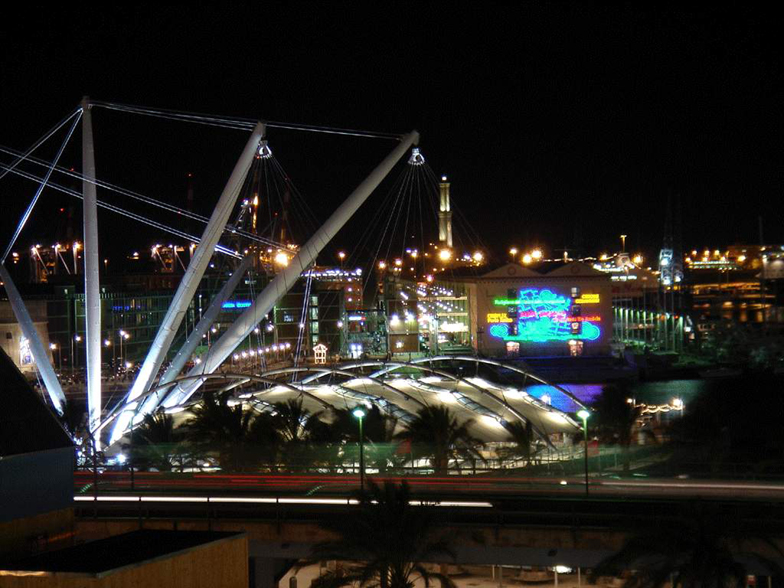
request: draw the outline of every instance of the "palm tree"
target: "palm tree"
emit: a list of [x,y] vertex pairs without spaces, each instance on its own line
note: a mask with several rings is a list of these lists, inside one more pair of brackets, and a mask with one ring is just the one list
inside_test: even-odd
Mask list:
[[367,492],[356,494],[360,500],[359,511],[352,516],[337,517],[321,524],[325,529],[335,535],[337,539],[318,544],[312,549],[311,562],[300,563],[301,567],[317,561],[339,560],[352,563],[345,572],[327,572],[313,582],[312,588],[339,588],[357,583],[362,587],[397,588],[413,588],[417,580],[422,580],[427,588],[436,579],[442,588],[455,588],[454,583],[445,575],[429,571],[424,564],[449,558],[454,559],[454,554],[446,540],[434,537],[431,507],[411,505],[411,492],[406,482],[399,486],[386,481],[382,488],[369,480]]
[[142,424],[131,432],[130,441],[130,448],[131,466],[136,469],[144,469],[152,467],[160,471],[168,471],[172,469],[172,462],[175,457],[182,454],[182,447],[183,435],[175,428],[172,416],[162,412],[145,415]]
[[743,588],[746,584],[747,569],[737,558],[760,564],[772,574],[778,575],[784,572],[777,562],[784,554],[769,538],[757,536],[756,530],[744,529],[737,517],[730,516],[725,506],[688,503],[673,517],[654,527],[649,526],[629,539],[619,552],[602,561],[594,570],[594,577],[616,575],[625,571],[635,571],[625,582],[624,588],[660,588],[671,581],[673,587],[686,588]]
[[535,443],[535,435],[531,421],[524,422],[519,421],[507,423],[506,428],[510,435],[506,442],[513,443],[512,447],[505,448],[499,451],[499,458],[512,461],[522,460],[525,466],[529,466],[536,452]]
[[256,457],[261,464],[268,464],[271,471],[276,471],[280,460],[283,441],[281,436],[276,427],[275,418],[270,412],[261,412],[251,422],[247,435],[248,441],[254,451]]
[[[271,409],[271,425],[280,437],[289,464],[304,465],[317,461],[330,461],[330,455],[332,447],[338,440],[330,427],[320,419],[322,412],[312,413],[303,405],[302,397],[272,404]],[[320,450],[326,448],[326,456]]]
[[394,437],[411,443],[412,455],[416,458],[427,457],[437,473],[446,473],[450,460],[461,459],[475,460],[484,458],[476,450],[482,443],[470,434],[470,429],[474,421],[470,418],[461,424],[447,406],[432,405],[421,408],[414,420],[406,424],[404,429]]
[[[229,406],[230,391],[218,395],[209,391],[202,396],[202,401],[190,410],[193,417],[186,422],[191,438],[194,442],[206,445],[207,449],[214,449],[218,451],[221,468],[228,470],[245,470],[256,463],[253,453],[253,443],[250,435],[255,417],[253,412],[245,410],[241,405]],[[259,436],[258,431],[254,435]]]
[[[397,445],[394,441],[395,430],[397,426],[397,419],[382,412],[377,405],[372,405],[366,412],[363,422],[363,434],[365,446],[365,459],[367,463],[372,464],[383,471],[387,468],[397,449]],[[344,448],[343,455],[347,456],[356,462],[359,438],[359,429],[357,419],[353,414],[353,410],[336,408],[333,412],[332,428],[337,436],[347,444]]]

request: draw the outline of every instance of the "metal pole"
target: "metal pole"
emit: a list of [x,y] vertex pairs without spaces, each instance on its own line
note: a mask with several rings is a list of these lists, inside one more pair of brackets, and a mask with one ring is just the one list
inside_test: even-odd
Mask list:
[[[226,283],[217,294],[206,311],[201,315],[201,319],[182,346],[161,378],[159,385],[169,383],[177,377],[201,341],[204,335],[207,335],[208,347],[210,343],[210,328],[222,310],[222,305],[232,294],[252,262],[255,254],[251,253],[244,258]],[[166,393],[167,389],[160,389],[148,397],[143,403],[142,414],[148,414],[154,410]],[[115,428],[118,432],[125,429]]]
[[588,439],[587,418],[583,418],[584,432],[585,447],[584,458],[584,465],[585,487],[585,491],[586,497],[589,496],[588,473],[588,445],[589,441]]
[[364,459],[364,446],[363,423],[363,417],[359,417],[359,437],[360,459],[360,489],[362,494],[364,495],[364,490],[365,486],[364,481],[365,476]]
[[[314,262],[318,254],[351,217],[381,182],[410,147],[418,142],[419,135],[415,130],[402,138],[400,143],[352,193],[300,250],[290,263],[259,295],[250,307],[236,319],[229,329],[213,344],[210,355],[202,365],[195,366],[188,375],[207,374],[213,373],[249,335],[262,319],[298,280],[302,272]],[[186,400],[202,385],[202,381],[197,380],[179,387],[170,394],[164,403],[165,407],[173,407]]]
[[[86,370],[89,431],[94,430],[101,420],[101,310],[99,270],[100,265],[98,234],[96,174],[95,164],[93,134],[89,97],[84,97],[81,104],[83,112],[82,121],[83,140],[82,145],[83,171],[83,212],[85,281],[86,347]],[[95,439],[96,448],[100,448],[100,440]]]
[[207,267],[224,229],[257,151],[259,143],[265,134],[265,125],[259,121],[255,127],[223,191],[176,292],[129,394],[128,400],[134,400],[143,394],[157,374],[163,362],[191,301]]
[[64,414],[66,400],[60,384],[46,350],[30,315],[16,287],[10,274],[4,266],[0,263],[0,275],[8,298],[23,334],[29,344],[32,355],[50,398],[55,409],[60,415]]

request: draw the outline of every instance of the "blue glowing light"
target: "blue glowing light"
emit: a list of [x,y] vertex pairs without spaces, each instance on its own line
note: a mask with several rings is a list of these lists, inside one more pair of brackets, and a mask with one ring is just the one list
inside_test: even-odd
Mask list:
[[222,304],[222,309],[236,309],[247,308],[251,306],[251,301],[227,301]]
[[558,295],[549,290],[527,289],[520,291],[517,299],[497,299],[493,302],[499,306],[506,306],[510,311],[514,309],[516,315],[508,315],[517,322],[490,324],[489,335],[507,341],[538,342],[578,340],[596,340],[601,336],[601,329],[591,321],[601,320],[599,316],[591,317],[572,316],[570,310],[572,303],[571,298]]

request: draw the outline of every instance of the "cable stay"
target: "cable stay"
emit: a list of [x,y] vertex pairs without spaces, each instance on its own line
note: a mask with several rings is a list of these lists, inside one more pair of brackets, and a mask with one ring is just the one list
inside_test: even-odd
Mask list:
[[[196,113],[166,109],[152,108],[109,102],[91,100],[90,105],[112,110],[137,114],[177,121],[187,122],[238,130],[251,130],[259,119],[255,119]],[[277,121],[263,121],[267,128],[271,128],[338,135],[393,140],[400,140],[405,135],[392,133],[303,124]]]
[[[97,206],[116,213],[130,219],[135,220],[153,228],[155,228],[197,244],[200,242],[200,238],[143,216],[99,200]],[[44,178],[16,169],[10,171],[10,166],[0,163],[0,170],[7,170],[14,174],[37,183],[42,183]],[[50,181],[47,183],[47,187],[76,198],[83,201],[83,195],[79,192],[70,188],[65,187]],[[242,257],[236,251],[221,245],[217,245],[215,251],[237,258]]]

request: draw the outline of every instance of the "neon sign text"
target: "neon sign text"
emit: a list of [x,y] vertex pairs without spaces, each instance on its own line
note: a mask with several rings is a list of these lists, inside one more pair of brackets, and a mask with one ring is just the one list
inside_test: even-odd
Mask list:
[[[494,305],[507,307],[507,313],[488,313],[489,332],[490,336],[509,341],[539,342],[580,340],[596,340],[601,336],[601,330],[595,323],[601,322],[600,315],[572,316],[572,299],[557,294],[547,289],[526,289],[520,291],[517,299],[499,298],[494,300]],[[598,293],[587,300],[589,304],[598,302]]]

